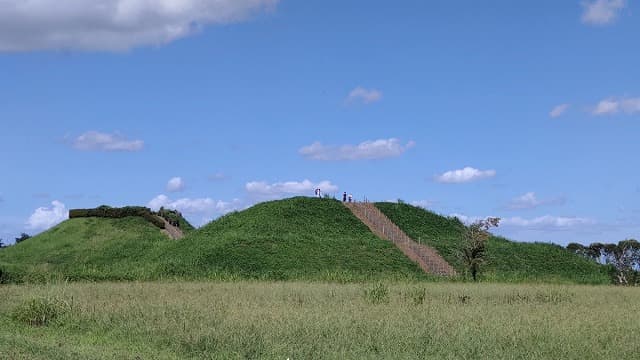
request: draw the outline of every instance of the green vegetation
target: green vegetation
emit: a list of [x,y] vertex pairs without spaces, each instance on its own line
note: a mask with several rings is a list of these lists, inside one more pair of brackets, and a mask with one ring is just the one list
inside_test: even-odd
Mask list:
[[[207,279],[230,280],[242,279],[335,281],[342,282],[398,279],[413,280],[433,278],[426,275],[391,243],[377,237],[345,207],[337,200],[300,197],[262,203],[243,211],[229,214],[201,228],[187,233],[185,238],[174,242],[141,216],[118,218],[83,217],[71,219],[39,235],[0,251],[0,282],[41,282],[53,280],[106,280]],[[609,268],[555,245],[512,242],[498,237],[490,237],[486,247],[486,262],[479,280],[518,282],[525,281],[594,283],[610,283]],[[459,256],[466,227],[456,219],[450,219],[404,204],[379,203],[378,207],[410,236],[435,248],[462,274],[465,269]],[[180,215],[169,211],[166,216]]]
[[80,280],[123,280],[186,279],[270,279],[274,280],[299,279],[341,281],[360,281],[374,279],[423,279],[428,277],[392,244],[375,236],[339,202],[334,200],[309,198],[293,198],[259,204],[245,211],[229,214],[191,233],[179,241],[171,241],[155,227],[141,217],[113,218],[74,218],[24,242],[3,250],[0,255],[0,281],[5,282],[40,282],[59,279]]
[[[640,352],[637,335],[640,330],[636,315],[640,310],[640,288],[602,286],[427,283],[339,284],[288,282],[180,283],[77,283],[41,286],[27,285],[3,285],[0,301],[0,358],[57,359],[342,359],[382,358],[401,359],[635,359]],[[15,319],[14,315],[34,299],[49,299],[44,303],[53,305],[55,316],[43,326]],[[373,288],[378,295],[385,301],[370,301],[366,294]]]
[[149,256],[160,249],[170,241],[160,230],[141,217],[129,217],[121,219],[101,218],[79,218],[71,219],[51,229],[28,240],[2,250],[0,254],[0,282],[43,282],[53,280],[134,280],[148,277],[153,268],[149,262]]
[[597,262],[608,264],[614,269],[614,280],[617,284],[624,285],[640,285],[640,242],[634,239],[627,239],[614,244],[591,243],[588,247],[575,243],[568,244],[567,249],[572,252]]
[[[486,262],[479,280],[487,280],[513,282],[549,282],[602,284],[611,283],[610,268],[575,254],[557,245],[542,243],[526,243],[514,242],[504,238],[494,236],[489,239],[486,249]],[[448,218],[411,205],[399,203],[376,203],[377,207],[412,238],[434,248],[461,273],[465,273],[465,268],[458,254],[463,247],[463,237],[467,228],[456,218]]]
[[130,206],[119,208],[115,208],[104,205],[97,208],[91,209],[73,209],[69,211],[69,219],[93,217],[104,218],[121,218],[138,216],[145,219],[154,225],[161,229],[165,229],[165,223],[152,212],[149,208],[136,206]]

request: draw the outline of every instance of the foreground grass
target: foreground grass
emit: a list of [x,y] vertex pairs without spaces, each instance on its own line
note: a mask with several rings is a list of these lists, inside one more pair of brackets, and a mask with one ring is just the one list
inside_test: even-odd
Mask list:
[[[355,284],[239,282],[235,283],[119,283],[40,285],[13,285],[0,287],[0,358],[53,359],[193,359],[210,358],[325,359],[382,358],[405,359],[417,358],[448,359],[490,358],[495,359],[635,359],[640,352],[638,315],[640,288],[630,288],[582,286],[424,283],[418,284]],[[24,307],[33,300],[56,304],[57,317],[44,326],[33,326],[19,320]]]

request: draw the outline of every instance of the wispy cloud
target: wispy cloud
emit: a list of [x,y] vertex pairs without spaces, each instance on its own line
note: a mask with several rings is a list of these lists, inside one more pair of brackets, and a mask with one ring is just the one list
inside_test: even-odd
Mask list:
[[570,105],[571,104],[561,104],[556,106],[550,111],[549,116],[553,118],[556,118],[561,116],[569,109]]
[[74,49],[94,51],[122,51],[141,46],[155,46],[162,45],[198,32],[208,25],[227,24],[245,20],[255,14],[275,8],[279,0],[190,0],[168,1],[112,0],[89,1],[83,0],[40,0],[36,1],[14,0],[2,0],[0,4],[0,51],[25,51],[59,49]]
[[550,205],[559,205],[564,204],[566,200],[561,197],[549,199],[538,199],[534,192],[528,192],[521,196],[515,198],[511,200],[507,206],[507,208],[512,210],[533,209],[541,206]]
[[[593,219],[581,217],[546,215],[532,218],[514,217],[503,217],[500,221],[500,228],[508,227],[525,229],[529,230],[548,231],[569,230],[586,226],[592,226],[598,223]],[[479,220],[486,219],[486,217],[469,216],[454,213],[449,216],[456,217],[466,224],[470,224]]]
[[609,24],[615,21],[620,11],[626,7],[626,0],[596,0],[594,1],[583,1],[582,4],[583,8],[582,21],[587,24],[594,25],[604,25]]
[[72,146],[76,149],[82,151],[103,151],[107,152],[122,151],[129,152],[140,151],[144,146],[144,142],[141,140],[130,140],[118,133],[111,134],[94,131],[89,131],[72,140]]
[[64,203],[56,200],[51,203],[51,207],[40,207],[35,210],[26,222],[27,229],[36,231],[45,230],[50,228],[67,219],[68,219],[68,212]]
[[612,115],[620,113],[631,114],[640,113],[640,96],[635,98],[609,98],[601,100],[598,104],[592,107],[591,113],[596,116],[607,115]]
[[391,138],[387,139],[382,139],[365,141],[357,145],[324,145],[320,142],[316,142],[310,145],[302,147],[298,152],[306,158],[312,160],[330,161],[349,160],[378,159],[400,156],[409,149],[415,146],[415,142],[410,141],[403,145],[398,138]]
[[227,175],[221,172],[219,172],[208,176],[208,180],[214,182],[226,180],[229,178]]
[[371,104],[380,101],[382,98],[382,92],[376,89],[367,89],[359,86],[351,90],[346,99],[346,103],[350,104],[355,103]]
[[441,183],[465,183],[474,181],[482,179],[494,177],[496,174],[496,170],[481,170],[471,167],[465,167],[465,168],[457,170],[448,171],[442,174],[435,177],[435,181]]
[[168,182],[166,186],[166,191],[171,192],[179,192],[184,190],[185,188],[185,184],[184,180],[180,177],[172,177]]

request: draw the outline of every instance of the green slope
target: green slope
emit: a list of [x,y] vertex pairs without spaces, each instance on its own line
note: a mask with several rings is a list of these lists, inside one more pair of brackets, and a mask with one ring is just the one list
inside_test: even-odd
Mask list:
[[219,279],[253,278],[266,279],[300,279],[350,281],[374,279],[425,278],[421,270],[390,243],[376,237],[337,200],[306,198],[294,198],[259,204],[247,210],[227,215],[202,228],[190,232],[180,241],[171,241],[155,227],[142,218],[132,217],[120,219],[82,218],[68,220],[52,229],[19,244],[0,251],[0,268],[6,281],[45,281],[51,279],[89,280],[147,280],[169,278],[192,279],[214,278]]
[[98,280],[131,280],[143,277],[149,272],[148,264],[145,260],[150,252],[158,251],[171,240],[156,227],[141,217],[128,217],[122,219],[88,218],[70,219],[45,232],[18,244],[0,251],[0,269],[3,270],[5,281],[31,281],[35,282],[59,279],[79,280],[83,279]]
[[179,242],[171,245],[166,257],[159,259],[164,273],[182,276],[214,277],[218,274],[233,274],[244,278],[354,280],[426,277],[419,268],[405,257],[394,245],[377,237],[339,202],[335,200],[298,197],[291,199],[261,203],[247,210],[225,216],[205,226]]
[[[500,237],[491,237],[488,243],[487,252],[489,261],[484,268],[482,276],[486,280],[511,281],[571,282],[600,284],[605,283],[610,283],[608,268],[574,254],[557,245],[544,243],[526,243],[516,242]],[[435,248],[451,264],[460,272],[464,272],[458,256],[458,250],[461,246],[461,240],[465,227],[458,219],[445,217],[411,205],[392,203],[376,203],[377,207],[412,238]]]

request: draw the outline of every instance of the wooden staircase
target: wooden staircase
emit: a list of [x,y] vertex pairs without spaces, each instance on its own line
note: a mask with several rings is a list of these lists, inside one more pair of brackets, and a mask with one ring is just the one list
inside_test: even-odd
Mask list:
[[353,202],[351,203],[344,203],[347,208],[366,225],[369,227],[372,232],[382,238],[392,242],[409,258],[420,266],[427,273],[444,276],[454,276],[456,273],[452,266],[434,249],[426,245],[420,244],[408,236],[372,203],[366,202]]

